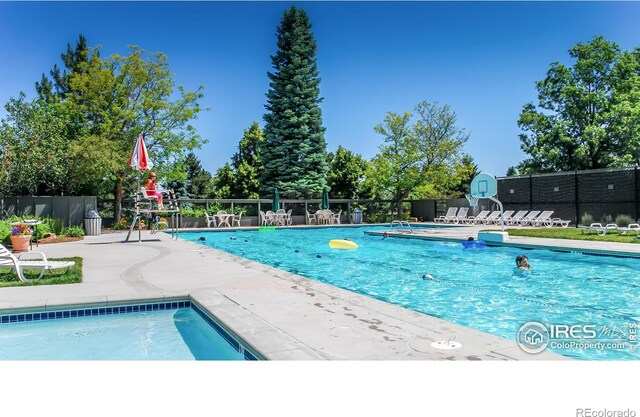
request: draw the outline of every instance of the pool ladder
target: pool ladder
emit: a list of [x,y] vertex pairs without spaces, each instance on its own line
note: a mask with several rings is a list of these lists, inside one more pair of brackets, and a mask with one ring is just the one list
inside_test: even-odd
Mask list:
[[410,224],[408,221],[400,220],[393,220],[390,225],[391,229],[395,226],[399,227],[400,231],[408,231],[408,233],[413,234],[413,229],[412,229]]

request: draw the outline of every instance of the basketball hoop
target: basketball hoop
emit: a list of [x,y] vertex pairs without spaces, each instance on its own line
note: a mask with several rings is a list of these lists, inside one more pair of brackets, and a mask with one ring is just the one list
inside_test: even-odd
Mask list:
[[471,196],[470,194],[466,194],[465,196],[469,202],[470,207],[474,207],[478,205],[479,198]]

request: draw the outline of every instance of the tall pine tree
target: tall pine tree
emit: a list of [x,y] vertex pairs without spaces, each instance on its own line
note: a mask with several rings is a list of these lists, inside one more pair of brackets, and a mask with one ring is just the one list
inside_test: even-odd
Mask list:
[[319,197],[326,183],[326,177],[328,170],[326,159],[326,145],[320,107],[319,84],[320,80],[316,62],[316,43],[311,32],[311,25],[306,12],[294,6],[285,11],[277,31],[277,53],[271,57],[274,71],[268,73],[270,88],[267,94],[265,121],[265,140],[261,144],[260,154],[265,166],[260,177],[260,194],[264,197],[270,197],[276,185],[282,197],[297,198]]

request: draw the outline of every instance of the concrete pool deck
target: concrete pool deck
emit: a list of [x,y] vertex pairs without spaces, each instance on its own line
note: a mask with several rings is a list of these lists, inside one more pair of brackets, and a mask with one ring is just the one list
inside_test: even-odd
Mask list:
[[[51,258],[78,256],[83,258],[83,282],[78,284],[0,288],[0,314],[37,308],[53,310],[80,304],[114,305],[154,299],[190,298],[268,359],[279,360],[547,360],[568,358],[547,351],[532,355],[521,350],[515,342],[312,280],[185,240],[175,240],[163,233],[153,235],[143,230],[143,241],[123,242],[127,232],[118,232],[86,237],[82,241],[41,245],[33,250],[41,251]],[[471,227],[448,227],[419,232],[443,238],[464,239],[473,231]],[[430,346],[431,342],[448,340],[454,337],[463,347],[453,350],[440,350]],[[521,238],[524,244],[538,244],[541,239]]]

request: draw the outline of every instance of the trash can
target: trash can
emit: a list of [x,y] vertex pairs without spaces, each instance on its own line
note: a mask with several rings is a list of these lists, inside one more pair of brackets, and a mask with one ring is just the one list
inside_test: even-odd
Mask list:
[[101,218],[95,210],[91,210],[86,213],[85,217],[84,222],[85,235],[90,236],[96,236],[101,234]]
[[353,224],[361,224],[363,220],[363,214],[361,209],[357,207],[356,207],[352,215],[352,220]]

